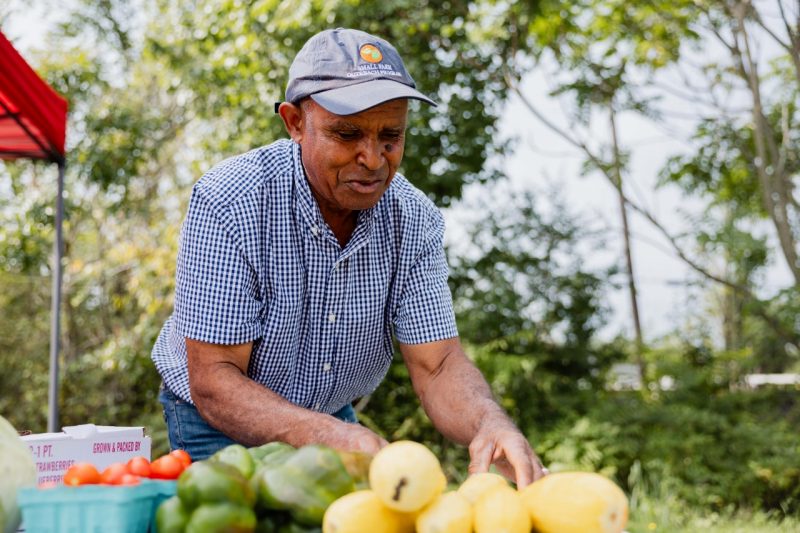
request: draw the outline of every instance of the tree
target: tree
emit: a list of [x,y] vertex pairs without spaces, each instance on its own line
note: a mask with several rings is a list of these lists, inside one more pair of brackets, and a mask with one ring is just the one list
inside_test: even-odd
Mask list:
[[[756,351],[759,368],[775,371],[787,367],[800,342],[796,325],[785,318],[794,308],[800,282],[798,263],[800,216],[795,189],[800,173],[798,145],[798,98],[800,87],[798,24],[800,11],[785,1],[772,2],[726,1],[697,3],[698,17],[694,26],[705,42],[722,45],[720,57],[707,60],[701,66],[705,76],[696,78],[694,92],[708,95],[712,115],[702,116],[694,133],[695,152],[670,159],[662,172],[662,183],[678,185],[687,194],[708,199],[708,215],[716,212],[717,228],[700,234],[699,249],[722,251],[729,260],[723,290],[725,344],[735,348],[745,342],[764,348]],[[758,297],[758,276],[776,255],[783,258],[795,282],[771,298]],[[764,233],[762,221],[769,221],[778,244],[777,253],[766,238],[751,235]],[[767,324],[777,337],[771,342],[756,328],[746,326],[755,319]]]
[[[351,0],[277,1],[265,0],[246,2],[204,0],[187,5],[161,0],[151,5],[151,25],[145,45],[147,55],[164,61],[173,75],[173,88],[193,114],[203,167],[220,158],[285,137],[282,124],[273,111],[273,103],[282,100],[289,66],[296,52],[311,35],[324,28],[353,27],[382,36],[398,48],[420,90],[440,102],[437,108],[411,103],[407,146],[401,171],[443,207],[458,199],[465,184],[488,182],[498,177],[494,156],[502,151],[496,124],[504,96],[501,66],[496,60],[495,49],[472,41],[466,21],[471,18],[475,3],[459,0],[440,2],[402,0],[357,2]],[[448,13],[447,18],[436,15],[442,9]]]
[[[800,206],[794,192],[798,171],[797,130],[797,99],[800,86],[800,11],[795,3],[795,13],[788,12],[790,6],[782,0],[776,0],[774,4],[780,15],[778,23],[773,25],[750,0],[711,2],[709,6],[700,4],[708,31],[728,50],[733,68],[721,72],[720,82],[732,82],[732,77],[745,86],[750,98],[749,110],[751,117],[750,134],[755,154],[752,163],[764,212],[774,226],[783,255],[795,281],[795,286],[800,286],[800,258],[798,254],[800,243]],[[776,63],[772,76],[765,76],[758,57],[757,40],[765,34],[780,46],[792,66],[794,77]],[[777,77],[781,83],[789,83],[788,90],[777,90],[777,98],[767,96],[767,88],[770,84],[770,77]]]
[[[629,294],[637,360],[642,378],[647,374],[643,357],[644,343],[639,308],[639,300],[633,258],[629,216],[630,202],[626,190],[624,177],[627,171],[629,155],[620,144],[617,121],[620,114],[626,112],[650,113],[649,100],[634,93],[629,78],[632,70],[650,72],[675,59],[682,37],[691,38],[687,30],[687,13],[684,2],[668,3],[658,1],[633,4],[615,1],[587,0],[566,5],[560,2],[543,2],[540,14],[520,25],[512,12],[507,17],[512,24],[511,32],[517,36],[518,45],[504,56],[506,67],[506,83],[531,113],[551,130],[581,152],[586,159],[586,172],[599,172],[611,185],[618,195],[625,269]],[[574,104],[569,128],[562,128],[544,115],[520,88],[520,80],[548,54],[555,58],[558,68],[553,96],[569,95]],[[608,143],[592,143],[585,135],[598,111],[607,116]],[[661,18],[658,13],[670,13]]]
[[[164,74],[157,64],[127,60],[130,44],[123,5],[99,3],[92,12],[79,9],[51,35],[47,53],[31,54],[40,72],[70,103],[66,203],[62,362],[62,425],[91,421],[102,424],[151,423],[157,411],[156,395],[159,379],[149,360],[149,348],[169,310],[172,279],[172,255],[182,214],[169,199],[171,190],[187,187],[181,180],[173,150],[180,138],[182,115],[174,111],[174,100],[163,97]],[[46,406],[36,399],[45,397],[47,369],[47,306],[38,304],[50,273],[48,261],[52,237],[52,179],[32,164],[23,162],[3,166],[3,183],[8,176],[11,187],[2,190],[3,220],[19,222],[1,225],[0,234],[0,257],[7,274],[1,281],[9,299],[3,302],[3,314],[18,332],[5,337],[0,365],[13,371],[4,385],[0,408],[20,429],[43,430]],[[87,17],[96,23],[87,27]]]
[[[753,142],[751,151],[736,146],[738,152],[751,154],[749,174],[744,178],[753,182],[751,199],[764,205],[759,211],[772,221],[786,264],[795,263],[797,243],[793,235],[798,220],[793,185],[797,175],[796,162],[796,83],[787,74],[796,73],[797,31],[785,4],[778,4],[779,24],[766,20],[750,2],[653,1],[633,3],[613,0],[590,0],[569,3],[542,2],[540,14],[520,25],[509,6],[496,21],[496,26],[514,36],[516,45],[504,56],[509,86],[537,119],[580,151],[586,159],[586,169],[604,177],[619,194],[623,242],[628,243],[628,209],[653,226],[667,241],[676,255],[705,280],[735,292],[747,305],[734,307],[757,315],[782,341],[797,346],[798,338],[791,325],[778,318],[774,309],[757,296],[754,286],[742,283],[744,278],[729,277],[703,254],[703,236],[668,227],[626,191],[624,178],[633,148],[619,145],[617,117],[623,113],[643,116],[664,125],[671,111],[656,97],[683,93],[690,105],[712,104],[697,114],[706,130],[720,129],[711,136],[723,135],[729,117],[734,117],[736,144]],[[533,69],[545,69],[551,66],[552,93],[570,106],[569,127],[561,127],[542,113],[521,88],[520,81]],[[784,56],[776,55],[776,80],[791,81],[788,89],[765,91],[763,87],[782,87],[761,74],[753,42],[755,33],[779,43]],[[701,62],[683,91],[665,88],[660,73],[688,70],[694,61]],[[729,105],[727,110],[718,103],[741,87],[751,96],[744,115]],[[635,284],[629,244],[625,245],[634,326],[638,321]],[[698,50],[707,48],[713,39],[722,42],[730,55],[719,60]],[[598,118],[607,122],[607,143],[591,135]],[[731,189],[723,189],[709,199],[723,200]],[[707,87],[696,86],[696,77],[707,80]],[[716,166],[729,150],[715,154]],[[735,205],[727,214],[743,215]],[[773,104],[763,95],[767,92],[775,95]],[[734,99],[735,105],[741,106],[741,99]]]

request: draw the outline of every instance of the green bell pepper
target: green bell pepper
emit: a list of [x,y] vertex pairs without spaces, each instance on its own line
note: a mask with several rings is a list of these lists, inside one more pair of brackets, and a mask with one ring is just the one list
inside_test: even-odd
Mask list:
[[258,504],[265,509],[288,510],[296,522],[304,525],[313,526],[320,526],[327,506],[340,497],[355,490],[354,478],[349,474],[337,452],[325,446],[319,445],[309,445],[301,448],[290,454],[283,463],[259,469],[256,482]]

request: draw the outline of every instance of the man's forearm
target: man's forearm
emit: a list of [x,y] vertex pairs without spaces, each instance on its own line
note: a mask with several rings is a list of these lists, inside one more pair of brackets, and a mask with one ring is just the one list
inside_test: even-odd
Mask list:
[[417,391],[426,412],[438,430],[449,439],[465,445],[471,442],[483,421],[490,419],[497,421],[498,418],[509,420],[506,414],[493,398],[490,388],[482,374],[461,351],[457,350],[450,353],[436,370],[427,380],[422,379]]
[[200,414],[214,427],[242,444],[253,446],[277,440],[297,446],[319,441],[319,433],[332,421],[328,416],[298,407],[272,391],[255,382],[243,374],[234,364],[220,363],[204,371],[213,373],[214,379],[204,379],[200,375],[191,380],[192,384],[191,392],[193,400]]
[[375,454],[386,441],[361,425],[343,422],[329,415],[319,413],[296,406],[277,394],[252,380],[246,375],[252,348],[252,343],[237,345],[216,345],[187,339],[188,371],[192,398],[200,414],[214,427],[240,443],[251,446],[273,441],[283,441],[297,447],[313,443],[324,444],[337,449],[362,451]]

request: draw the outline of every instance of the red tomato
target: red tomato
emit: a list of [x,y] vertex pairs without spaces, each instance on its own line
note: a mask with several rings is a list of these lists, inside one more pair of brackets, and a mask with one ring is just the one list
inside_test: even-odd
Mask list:
[[114,463],[101,472],[101,483],[104,484],[114,485],[118,484],[123,475],[129,474],[127,467],[125,463],[117,462],[119,463]]
[[64,476],[64,484],[70,486],[74,486],[90,484],[99,484],[101,481],[101,475],[94,465],[85,462],[83,463],[75,463],[69,467]]
[[142,477],[151,477],[151,464],[148,459],[142,456],[138,456],[133,458],[129,460],[126,466],[129,473],[135,475]]
[[177,479],[184,470],[184,466],[180,459],[170,455],[167,455],[160,457],[151,463],[151,477],[154,479]]
[[170,452],[169,455],[175,457],[180,460],[184,467],[184,469],[191,465],[192,461],[191,457],[189,453],[182,449],[177,449]]
[[132,474],[128,473],[124,473],[120,478],[117,484],[120,485],[137,485],[141,483],[141,478],[137,475]]

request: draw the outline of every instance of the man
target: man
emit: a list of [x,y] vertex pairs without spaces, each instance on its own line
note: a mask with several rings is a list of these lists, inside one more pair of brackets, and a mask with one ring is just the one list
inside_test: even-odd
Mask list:
[[373,391],[384,377],[392,358],[392,334],[397,339],[415,390],[432,422],[446,437],[469,446],[472,472],[486,471],[492,463],[522,487],[542,475],[542,466],[522,434],[493,399],[486,381],[464,354],[457,336],[443,248],[443,218],[433,204],[396,171],[403,157],[408,98],[436,104],[417,90],[396,49],[384,40],[357,30],[339,29],[320,32],[304,45],[290,68],[285,102],[275,105],[291,137],[218,164],[195,185],[182,232],[177,264],[175,309],[156,342],[152,357],[165,383],[161,394],[172,447],[185,449],[197,460],[234,441],[250,446],[280,440],[296,446],[317,442],[341,449],[377,452],[387,441],[358,423],[350,402]]

